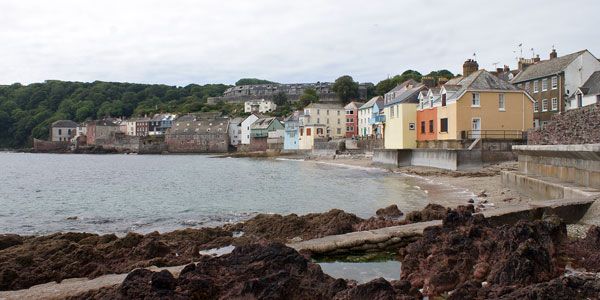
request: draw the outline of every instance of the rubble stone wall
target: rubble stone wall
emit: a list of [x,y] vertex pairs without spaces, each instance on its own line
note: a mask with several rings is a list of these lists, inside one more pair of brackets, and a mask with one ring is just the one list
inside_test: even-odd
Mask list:
[[559,114],[553,116],[550,124],[539,128],[528,131],[528,145],[559,145],[582,144],[589,144],[600,143],[600,103],[595,104],[572,110]]

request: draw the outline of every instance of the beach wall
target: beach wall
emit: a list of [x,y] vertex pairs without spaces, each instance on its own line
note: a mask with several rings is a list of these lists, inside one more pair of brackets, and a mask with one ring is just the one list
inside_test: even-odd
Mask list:
[[373,164],[384,165],[397,167],[410,166],[421,166],[432,167],[451,170],[470,170],[483,168],[482,150],[450,149],[400,149],[396,150],[390,149],[375,150],[373,154]]
[[516,146],[512,148],[518,156],[519,166],[518,172],[503,172],[502,177],[503,184],[509,187],[516,188],[521,192],[536,198],[549,199],[580,197],[586,198],[600,195],[600,144],[586,144],[584,145],[538,145]]

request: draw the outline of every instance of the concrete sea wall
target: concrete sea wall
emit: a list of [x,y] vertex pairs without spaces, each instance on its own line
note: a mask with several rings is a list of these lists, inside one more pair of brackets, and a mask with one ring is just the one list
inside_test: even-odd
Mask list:
[[373,154],[373,163],[379,165],[383,165],[395,167],[412,166],[422,166],[433,167],[451,170],[468,170],[479,169],[483,167],[484,163],[481,150],[451,149],[405,149],[393,150],[387,149],[385,150],[375,150]]

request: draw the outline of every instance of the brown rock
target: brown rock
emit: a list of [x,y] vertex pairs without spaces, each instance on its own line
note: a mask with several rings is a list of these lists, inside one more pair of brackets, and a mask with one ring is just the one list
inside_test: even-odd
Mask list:
[[385,208],[379,209],[376,211],[376,215],[380,217],[389,218],[395,218],[399,217],[403,215],[403,212],[399,210],[398,206],[395,204],[389,206]]

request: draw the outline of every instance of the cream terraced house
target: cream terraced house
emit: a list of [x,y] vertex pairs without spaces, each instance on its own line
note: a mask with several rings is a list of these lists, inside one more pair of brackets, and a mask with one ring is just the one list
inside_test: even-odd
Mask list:
[[326,137],[339,138],[345,137],[346,131],[346,116],[344,107],[340,104],[312,103],[304,108],[304,114],[302,117],[302,122],[305,126],[313,124],[320,124],[326,126],[326,132],[324,133]]

